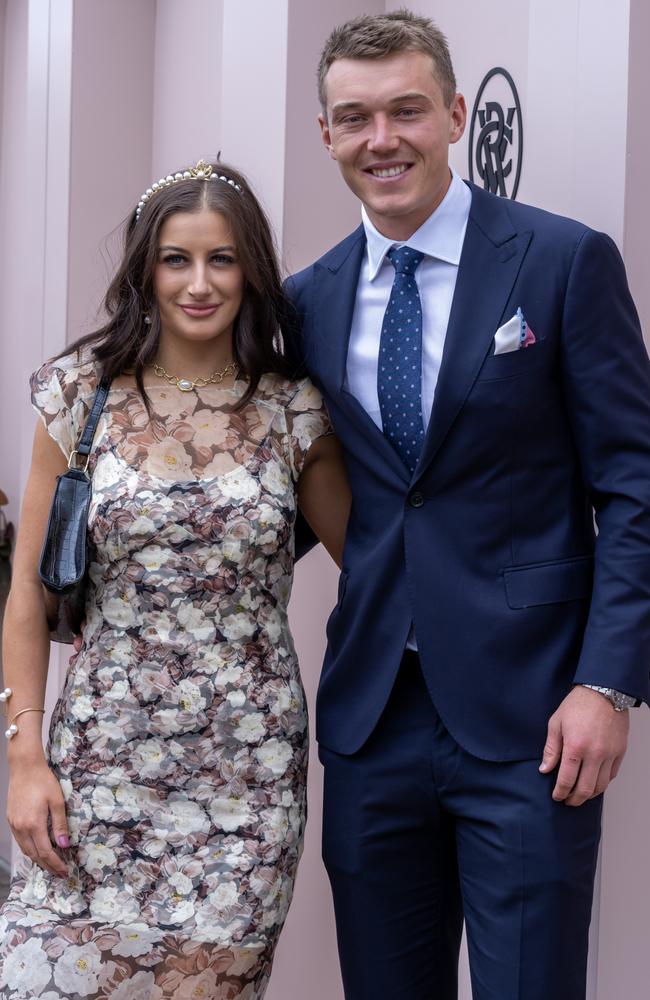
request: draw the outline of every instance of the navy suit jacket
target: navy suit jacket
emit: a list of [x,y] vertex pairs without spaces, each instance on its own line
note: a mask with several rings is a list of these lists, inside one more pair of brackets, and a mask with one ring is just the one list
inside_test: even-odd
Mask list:
[[[301,349],[309,374],[324,394],[335,431],[344,447],[353,498],[337,604],[327,624],[328,645],[317,701],[317,738],[327,747],[345,755],[357,751],[373,730],[390,694],[412,621],[427,687],[448,730],[467,751],[491,761],[540,757],[548,719],[576,681],[613,687],[647,701],[649,693],[650,633],[650,366],[620,256],[612,240],[574,221],[493,196],[472,185],[472,203],[429,427],[421,457],[413,476],[345,385],[346,354],[365,239],[363,226],[286,284],[301,320]],[[494,354],[494,332],[520,308],[538,341],[513,353]]]

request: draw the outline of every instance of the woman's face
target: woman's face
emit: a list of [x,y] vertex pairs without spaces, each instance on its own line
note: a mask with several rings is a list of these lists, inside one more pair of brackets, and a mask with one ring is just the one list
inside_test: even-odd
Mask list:
[[157,259],[154,271],[154,288],[160,317],[162,338],[194,342],[204,342],[220,338],[223,342],[223,362],[232,358],[232,337],[233,325],[241,307],[245,282],[232,235],[226,219],[219,213],[207,207],[195,212],[178,212],[167,218],[160,231]]

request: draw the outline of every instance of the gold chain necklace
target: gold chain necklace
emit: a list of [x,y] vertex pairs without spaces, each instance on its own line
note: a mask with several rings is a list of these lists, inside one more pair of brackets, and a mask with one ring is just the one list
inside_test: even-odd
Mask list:
[[237,365],[231,361],[226,366],[223,370],[214,372],[209,378],[199,378],[192,380],[169,374],[164,367],[157,363],[153,363],[147,366],[153,368],[154,373],[157,377],[166,379],[170,384],[175,386],[183,392],[189,392],[195,389],[204,387],[210,384],[220,384],[226,376],[237,372]]

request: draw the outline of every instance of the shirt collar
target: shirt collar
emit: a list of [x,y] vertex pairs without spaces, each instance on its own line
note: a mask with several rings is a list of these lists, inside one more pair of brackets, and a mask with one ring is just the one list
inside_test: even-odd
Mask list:
[[388,239],[376,229],[362,205],[362,220],[366,236],[369,267],[368,277],[370,281],[374,281],[385,259],[387,251],[393,246],[401,246],[405,244],[429,257],[458,266],[471,205],[471,191],[454,170],[450,168],[452,177],[449,187],[441,203],[415,233],[406,241],[396,241]]

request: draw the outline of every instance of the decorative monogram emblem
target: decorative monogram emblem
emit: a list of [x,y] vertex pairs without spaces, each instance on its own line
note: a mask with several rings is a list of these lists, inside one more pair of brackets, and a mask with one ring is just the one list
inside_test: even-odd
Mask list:
[[497,67],[491,70],[481,83],[471,116],[469,143],[469,176],[472,181],[482,181],[485,190],[503,197],[516,198],[521,174],[523,146],[523,132],[521,106],[515,84],[511,76],[505,69]]

